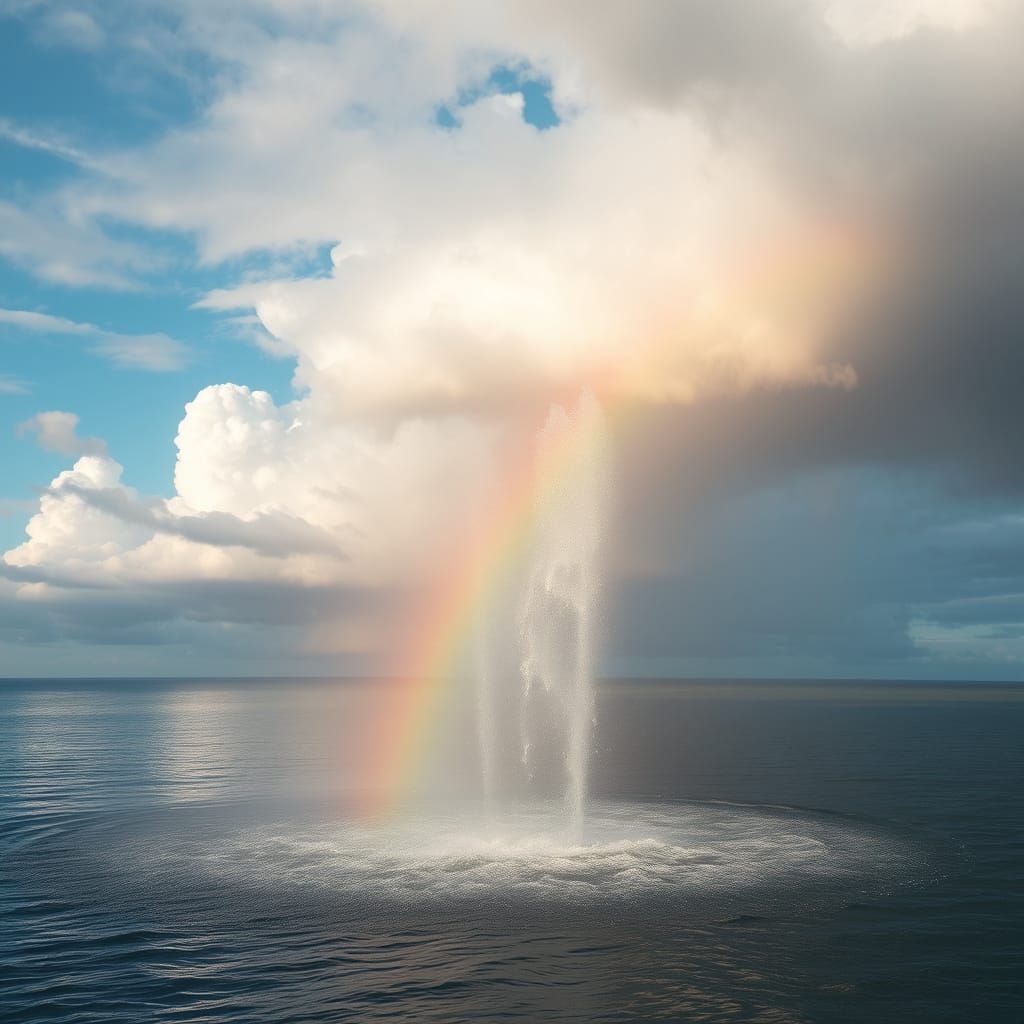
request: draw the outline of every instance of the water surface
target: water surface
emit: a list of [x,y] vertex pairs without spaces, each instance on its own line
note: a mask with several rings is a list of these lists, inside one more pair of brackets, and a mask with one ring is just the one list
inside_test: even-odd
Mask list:
[[1014,1021],[1024,1001],[1024,688],[1011,686],[767,683],[613,683],[600,687],[587,828],[582,839],[565,831],[559,807],[537,800],[483,814],[470,786],[401,820],[364,820],[352,811],[360,726],[375,698],[372,685],[320,681],[104,682],[0,683],[0,1014],[13,1021],[468,1021],[473,1020]]

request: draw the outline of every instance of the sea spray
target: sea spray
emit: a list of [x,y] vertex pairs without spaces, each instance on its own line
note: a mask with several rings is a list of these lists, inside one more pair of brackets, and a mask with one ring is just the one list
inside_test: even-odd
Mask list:
[[[594,714],[593,669],[594,624],[599,594],[598,563],[608,501],[609,457],[606,430],[599,404],[591,394],[584,393],[573,408],[553,407],[537,439],[537,461],[542,465],[551,451],[571,449],[574,456],[555,486],[545,491],[535,506],[531,543],[519,583],[517,606],[519,653],[517,698],[518,748],[522,767],[532,777],[535,753],[543,741],[529,712],[530,701],[540,692],[550,697],[561,713],[557,738],[564,767],[564,799],[567,830],[575,842],[582,840]],[[489,812],[493,806],[499,741],[498,702],[495,698],[495,669],[489,653],[496,623],[491,620],[478,622],[476,678],[477,707],[483,791]]]

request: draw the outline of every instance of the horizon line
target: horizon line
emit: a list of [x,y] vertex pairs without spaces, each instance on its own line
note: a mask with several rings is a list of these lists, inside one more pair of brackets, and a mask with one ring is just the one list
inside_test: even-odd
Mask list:
[[[880,677],[791,675],[740,676],[684,675],[602,675],[594,678],[595,683],[792,683],[931,685],[1024,685],[1024,679],[960,679],[944,677]],[[397,684],[412,682],[412,678],[389,675],[359,674],[324,675],[302,674],[262,675],[192,675],[177,674],[157,675],[126,674],[122,675],[44,676],[0,676],[0,685],[11,683],[78,682],[297,682],[336,682]]]

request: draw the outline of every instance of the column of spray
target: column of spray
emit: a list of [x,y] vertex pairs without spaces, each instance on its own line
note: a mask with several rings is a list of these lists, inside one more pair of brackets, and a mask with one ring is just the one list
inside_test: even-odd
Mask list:
[[566,776],[565,802],[570,833],[578,841],[582,838],[594,710],[593,685],[593,626],[599,589],[598,560],[608,496],[608,445],[601,409],[592,395],[584,393],[571,412],[554,406],[538,439],[538,456],[542,461],[554,446],[567,452],[569,456],[557,478],[543,492],[536,511],[536,530],[530,566],[525,578],[519,610],[522,694],[521,721],[523,758],[528,768],[532,744],[525,706],[534,687],[539,685],[556,696],[562,708],[564,725],[563,752]]

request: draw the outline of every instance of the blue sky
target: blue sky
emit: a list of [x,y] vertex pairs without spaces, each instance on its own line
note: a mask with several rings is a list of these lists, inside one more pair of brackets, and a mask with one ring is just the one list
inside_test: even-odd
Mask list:
[[599,381],[612,418],[628,406],[635,426],[615,438],[617,493],[608,517],[605,671],[620,674],[1021,678],[1024,663],[1024,469],[1019,458],[1022,303],[1021,69],[1006,44],[1022,26],[1013,5],[853,4],[677,5],[659,0],[630,18],[572,3],[548,12],[495,3],[463,10],[366,3],[27,3],[0,1],[0,552],[0,675],[383,671],[417,606],[517,438],[533,436],[547,409]]
[[[267,354],[250,340],[258,326],[234,328],[223,316],[194,306],[206,293],[261,271],[268,254],[257,253],[224,266],[200,267],[189,234],[113,224],[107,233],[139,245],[153,265],[132,278],[129,287],[116,289],[54,284],[11,261],[0,261],[0,308],[43,312],[125,335],[165,333],[186,346],[181,368],[162,373],[119,367],[90,352],[88,340],[0,324],[4,376],[13,392],[3,395],[0,449],[6,504],[0,523],[0,545],[6,548],[19,542],[39,492],[65,464],[66,456],[40,451],[14,428],[42,409],[73,409],[81,420],[81,433],[105,438],[135,486],[146,493],[170,496],[176,451],[172,439],[186,403],[208,382],[232,381],[269,392],[281,403],[291,397],[294,360]],[[79,49],[62,36],[55,41],[35,19],[6,16],[0,38],[0,116],[8,126],[40,139],[70,139],[92,151],[143,143],[189,122],[199,114],[199,81],[141,66],[110,66],[108,52]],[[82,173],[74,161],[17,140],[14,131],[0,137],[0,198],[14,204],[46,204],[53,191]],[[523,118],[541,130],[557,123],[545,81],[526,71],[497,65],[487,79],[438,108],[440,122],[449,126],[462,106],[489,92],[523,93]],[[291,258],[291,265],[312,274],[327,268],[328,255],[322,246],[300,259]]]
[[[186,402],[210,380],[239,380],[287,399],[292,368],[286,360],[272,358],[225,326],[222,318],[192,306],[208,289],[245,271],[197,268],[194,249],[187,236],[113,225],[112,235],[139,242],[155,262],[154,268],[133,278],[127,288],[76,287],[52,282],[11,260],[0,261],[0,307],[38,311],[127,335],[165,333],[187,346],[183,367],[168,373],[118,367],[91,352],[88,339],[0,324],[2,373],[15,389],[1,398],[0,463],[3,467],[3,497],[9,504],[0,518],[0,544],[6,548],[19,542],[39,492],[66,463],[66,457],[41,450],[15,432],[16,425],[43,409],[72,409],[80,416],[82,433],[104,437],[139,488],[152,494],[170,494],[175,456],[173,436]],[[3,121],[11,131],[0,137],[0,199],[15,205],[48,205],[53,191],[82,174],[74,161],[12,138],[15,128],[42,139],[65,138],[93,150],[143,142],[196,115],[196,99],[185,80],[143,69],[111,67],[108,53],[79,48],[62,36],[54,40],[37,20],[6,15],[0,23],[0,91]]]

